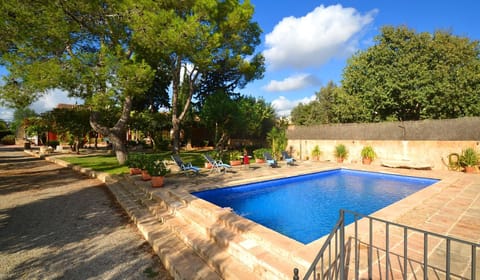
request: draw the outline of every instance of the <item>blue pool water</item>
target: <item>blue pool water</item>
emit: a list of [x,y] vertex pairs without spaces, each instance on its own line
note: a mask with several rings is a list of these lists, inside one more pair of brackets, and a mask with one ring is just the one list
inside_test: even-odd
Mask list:
[[256,183],[251,184],[192,193],[196,196],[222,207],[231,207],[237,214],[270,228],[302,243],[307,244],[329,233],[337,221],[340,209],[347,209],[368,215],[410,195],[415,192],[438,181],[434,179],[429,179],[341,169],[337,169],[318,173]]

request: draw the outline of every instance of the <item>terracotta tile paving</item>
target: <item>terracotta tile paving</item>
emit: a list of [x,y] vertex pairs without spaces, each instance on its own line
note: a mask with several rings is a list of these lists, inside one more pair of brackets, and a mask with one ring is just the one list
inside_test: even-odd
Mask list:
[[[386,168],[378,166],[365,166],[357,164],[344,164],[312,162],[299,162],[297,167],[266,168],[253,165],[249,169],[237,168],[234,172],[223,175],[210,175],[204,178],[182,178],[174,183],[175,189],[191,191],[243,184],[263,180],[321,171],[339,167],[431,178],[442,179],[439,182],[371,215],[378,218],[440,234],[468,240],[474,242],[480,242],[480,174],[470,175],[458,172],[442,171],[426,171]],[[387,262],[385,246],[387,242],[385,224],[373,221],[373,279],[385,279],[387,273],[390,279],[401,279],[406,268],[408,279],[423,279],[424,241],[424,234],[408,230],[407,268],[404,267],[403,228],[389,225],[389,268],[387,272],[386,267]],[[299,267],[302,276],[324,242],[325,237],[306,245],[299,244],[281,235],[255,227],[245,229],[246,232],[253,231],[277,246],[288,249],[290,257],[305,263],[306,267]],[[445,270],[446,242],[440,238],[428,236],[428,279],[445,279]],[[471,274],[470,259],[471,247],[452,241],[450,250],[451,254],[450,266],[452,279],[469,279]],[[357,248],[360,279],[368,279],[368,244],[369,225],[367,220],[359,220],[357,225],[360,241]],[[355,241],[349,238],[348,262],[348,279],[354,279],[355,257]],[[476,276],[480,279],[480,249],[476,251],[477,259]],[[354,231],[354,226],[348,226],[345,231],[349,237]],[[284,258],[272,251],[272,256],[262,256],[266,258]],[[333,273],[339,273],[335,269]]]
[[[306,161],[298,163],[296,167],[267,168],[253,164],[247,169],[234,167],[234,172],[197,178],[176,178],[169,182],[173,190],[178,191],[184,196],[188,196],[188,192],[247,183],[321,171],[339,167],[431,178],[442,179],[438,183],[421,190],[414,194],[373,214],[372,216],[408,226],[458,238],[463,238],[475,242],[480,242],[480,174],[464,174],[459,172],[392,169],[374,165],[366,166],[359,164],[342,164]],[[389,268],[386,272],[386,226],[379,222],[373,222],[374,241],[373,260],[373,279],[384,279],[387,272],[390,279],[400,279],[405,271],[403,253],[403,229],[395,226],[389,226]],[[245,232],[255,232],[259,236],[280,247],[287,248],[290,253],[290,257],[305,263],[306,267],[298,267],[302,276],[324,242],[325,237],[306,245],[300,244],[279,234],[264,230],[260,227],[246,228]],[[424,234],[408,230],[407,271],[410,279],[423,279],[423,268]],[[429,260],[428,275],[429,279],[445,279],[445,264],[446,246],[444,240],[429,236],[428,241]],[[451,241],[451,265],[452,279],[468,279],[471,274],[470,259],[471,247]],[[368,247],[360,242],[368,242],[369,225],[367,221],[359,220],[357,229],[361,239],[358,245],[358,260],[360,278],[365,280],[368,275]],[[350,239],[350,249],[347,253],[349,264],[348,279],[354,279],[355,257],[355,241]],[[476,275],[480,279],[480,249],[476,252],[477,260]],[[272,256],[262,256],[266,258],[285,258],[272,251]],[[346,230],[347,235],[353,233],[354,228],[350,225]]]

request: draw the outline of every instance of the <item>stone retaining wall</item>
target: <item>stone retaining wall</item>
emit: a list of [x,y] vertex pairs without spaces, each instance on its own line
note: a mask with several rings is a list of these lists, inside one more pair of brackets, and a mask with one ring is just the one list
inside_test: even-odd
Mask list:
[[394,122],[359,124],[344,124],[309,126],[291,126],[287,131],[288,144],[287,148],[295,158],[305,160],[311,158],[311,152],[317,144],[322,152],[320,160],[334,161],[334,149],[336,145],[341,143],[345,145],[349,151],[347,162],[361,162],[360,150],[366,145],[371,145],[379,157],[372,163],[380,165],[383,161],[409,161],[413,163],[429,163],[433,169],[447,170],[448,156],[452,153],[461,154],[462,150],[469,147],[473,147],[480,152],[480,117],[446,120],[429,120],[414,122]]

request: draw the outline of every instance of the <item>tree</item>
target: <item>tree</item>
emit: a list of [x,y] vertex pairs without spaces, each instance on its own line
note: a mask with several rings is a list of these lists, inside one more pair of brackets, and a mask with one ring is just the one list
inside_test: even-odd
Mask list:
[[267,134],[275,125],[275,111],[273,107],[262,98],[257,98],[250,96],[240,96],[237,100],[236,104],[241,115],[240,127],[237,131],[236,137],[247,139],[265,139]]
[[34,110],[33,110],[29,108],[17,108],[13,113],[13,118],[12,122],[10,126],[12,131],[14,131],[14,132],[24,124],[25,119],[32,117],[37,116],[37,115]]
[[[28,105],[50,89],[58,88],[66,90],[70,95],[83,98],[90,111],[90,124],[98,132],[111,139],[119,163],[123,164],[126,158],[125,136],[126,126],[130,116],[132,101],[135,96],[144,94],[152,84],[154,75],[152,69],[144,60],[137,58],[132,40],[132,31],[125,22],[128,17],[124,14],[129,8],[114,0],[99,1],[95,0],[71,1],[23,1],[4,2],[0,9],[0,16],[3,20],[0,26],[2,41],[0,45],[0,64],[4,65],[9,72],[0,91],[0,100],[16,108]],[[113,126],[109,126],[101,120],[110,120],[110,116],[116,116],[115,111],[120,113]]]
[[227,93],[221,91],[217,91],[206,98],[205,103],[202,109],[200,117],[207,127],[213,128],[215,132],[215,145],[219,150],[223,150],[229,139],[231,134],[235,133],[239,127],[242,119],[240,115],[239,107],[236,101],[231,99]]
[[85,107],[81,106],[77,106],[73,108],[56,108],[49,112],[48,113],[53,124],[52,126],[55,132],[65,135],[69,134],[73,139],[73,150],[79,153],[79,149],[81,145],[81,143],[92,129],[89,122],[90,113]]
[[344,71],[342,85],[347,96],[355,97],[363,104],[362,115],[365,121],[409,120],[455,118],[466,116],[480,116],[480,48],[479,42],[455,36],[445,32],[438,31],[433,34],[425,33],[417,33],[405,27],[394,28],[387,26],[382,28],[381,34],[376,38],[376,44],[370,48],[353,56]]
[[293,124],[304,125],[309,125],[335,123],[361,122],[365,120],[363,106],[358,97],[346,94],[342,87],[338,87],[334,82],[330,81],[326,86],[321,88],[319,92],[316,93],[316,99],[307,104],[298,104],[292,111],[291,116]]
[[253,7],[248,0],[241,3],[235,0],[225,1],[208,0],[196,1],[156,1],[150,0],[128,2],[130,8],[128,18],[133,31],[133,38],[146,55],[156,58],[159,62],[158,67],[164,70],[172,83],[171,111],[173,135],[173,153],[179,152],[180,127],[191,107],[193,97],[202,102],[206,96],[219,90],[231,94],[230,88],[245,86],[249,81],[262,77],[263,72],[263,57],[259,54],[254,54],[255,47],[260,44],[260,35],[261,31],[257,23],[251,21],[253,14]]

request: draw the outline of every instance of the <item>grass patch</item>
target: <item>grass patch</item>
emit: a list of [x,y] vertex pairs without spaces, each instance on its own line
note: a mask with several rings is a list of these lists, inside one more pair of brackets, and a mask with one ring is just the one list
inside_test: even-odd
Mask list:
[[119,174],[128,173],[128,167],[124,165],[119,165],[117,160],[114,155],[94,155],[90,156],[80,156],[64,157],[58,158],[72,164],[78,165],[85,168],[90,168],[96,171],[103,172],[110,174]]
[[[90,168],[96,171],[103,172],[110,174],[126,174],[130,171],[126,165],[119,165],[115,155],[87,155],[85,156],[69,156],[61,157],[60,159],[72,164],[78,165],[85,168]],[[204,152],[181,152],[180,156],[184,162],[191,162],[195,166],[199,167],[203,167],[205,160],[202,156]],[[163,157],[164,159],[171,160],[171,154],[170,150],[165,152],[159,152],[155,153]]]

